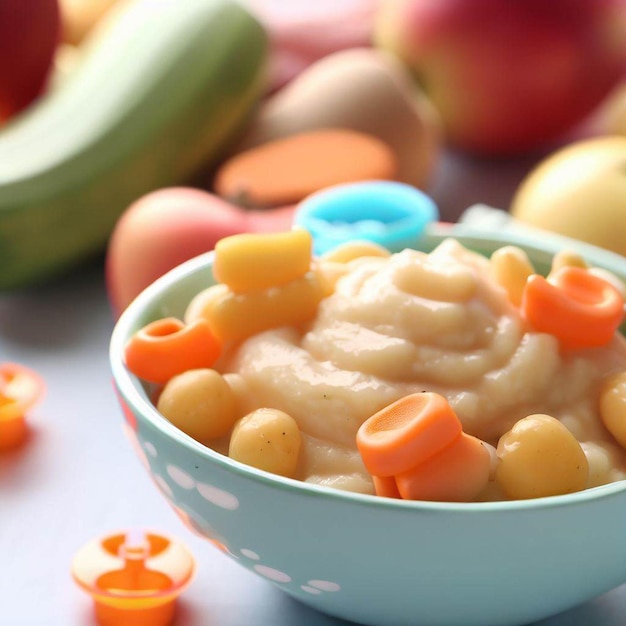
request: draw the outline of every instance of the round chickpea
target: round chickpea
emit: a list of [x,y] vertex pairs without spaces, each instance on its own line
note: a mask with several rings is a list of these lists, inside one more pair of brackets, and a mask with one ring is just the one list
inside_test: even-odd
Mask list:
[[503,246],[494,252],[490,258],[490,264],[494,278],[498,284],[504,288],[512,304],[519,306],[522,300],[522,296],[528,277],[533,274],[535,270],[527,254],[520,248],[516,246]]
[[328,297],[335,291],[336,285],[340,278],[348,273],[348,267],[347,263],[330,261],[323,259],[317,259],[313,264],[313,270],[317,277],[321,286],[323,297]]
[[236,424],[232,432],[229,449],[229,457],[251,466],[276,474],[287,477],[295,477],[301,443],[301,437],[298,425],[290,415],[279,410],[268,408],[263,408],[253,411],[240,419]]
[[500,459],[495,475],[496,481],[510,499],[524,499],[572,493],[584,489],[587,485],[589,469],[587,458],[579,442],[559,420],[547,415],[535,414],[519,420],[512,428],[500,438],[497,447],[497,453]]
[[577,267],[583,269],[587,269],[588,265],[582,256],[578,253],[572,250],[565,249],[556,253],[553,257],[551,267],[551,272],[555,272],[564,267]]
[[219,372],[211,369],[196,369],[187,371],[170,379],[163,389],[158,399],[157,406],[158,411],[178,428],[201,443],[226,435],[237,419],[236,400],[230,387]]
[[622,372],[609,378],[605,381],[600,393],[600,417],[605,426],[620,446],[626,449],[626,372]]
[[613,465],[610,451],[600,444],[589,441],[587,442],[582,442],[581,446],[587,458],[589,466],[589,474],[587,488],[595,487],[601,485],[611,482],[611,472]]
[[347,263],[351,260],[365,256],[388,257],[392,254],[390,251],[381,245],[374,242],[361,240],[346,241],[322,255],[321,259],[325,261],[341,263]]
[[211,310],[215,304],[225,297],[230,291],[226,285],[222,284],[215,284],[204,289],[195,295],[190,302],[187,307],[184,314],[184,320],[187,325],[197,320],[204,319],[210,323]]

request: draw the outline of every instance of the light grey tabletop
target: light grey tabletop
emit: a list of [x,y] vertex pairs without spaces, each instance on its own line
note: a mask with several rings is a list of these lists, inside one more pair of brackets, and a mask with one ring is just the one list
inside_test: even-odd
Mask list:
[[[44,401],[29,415],[33,433],[26,446],[13,453],[0,455],[0,626],[94,626],[91,601],[70,579],[70,565],[73,555],[87,540],[131,527],[149,528],[183,539],[198,560],[198,575],[180,600],[175,626],[328,626],[346,623],[305,608],[266,581],[242,568],[210,544],[191,534],[178,520],[147,475],[122,433],[122,419],[113,390],[108,362],[108,343],[113,323],[105,292],[102,263],[100,258],[76,272],[42,288],[0,296],[0,361],[17,361],[38,371],[46,379],[48,391]],[[445,219],[451,219],[472,202],[484,202],[506,207],[509,195],[531,162],[516,164],[468,163],[458,157],[448,156],[433,191]],[[578,608],[542,622],[540,626],[623,626],[626,622],[626,585]]]

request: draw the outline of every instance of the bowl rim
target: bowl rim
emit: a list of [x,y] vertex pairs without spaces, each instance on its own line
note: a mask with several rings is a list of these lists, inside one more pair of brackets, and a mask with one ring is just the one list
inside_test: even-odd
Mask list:
[[[440,502],[405,500],[347,491],[280,476],[243,464],[204,445],[177,428],[157,411],[146,395],[139,380],[125,368],[123,356],[124,346],[142,312],[149,304],[157,301],[161,293],[201,269],[210,267],[215,253],[210,250],[186,261],[162,275],[140,293],[122,313],[114,325],[109,344],[109,361],[114,383],[134,412],[140,413],[151,426],[183,447],[218,465],[223,469],[268,486],[312,497],[321,497],[372,507],[429,512],[477,513],[514,512],[569,506],[611,497],[620,493],[626,493],[626,479],[567,494],[529,499],[480,502]],[[566,244],[569,249],[587,256],[591,253],[600,266],[610,270],[626,274],[626,257],[564,237],[553,239],[548,233],[545,240],[535,235],[506,231],[487,231],[457,223],[453,224],[437,222],[428,226],[419,242],[434,245],[450,237],[464,239],[459,243],[472,249],[508,245],[517,245],[536,255],[550,258]]]

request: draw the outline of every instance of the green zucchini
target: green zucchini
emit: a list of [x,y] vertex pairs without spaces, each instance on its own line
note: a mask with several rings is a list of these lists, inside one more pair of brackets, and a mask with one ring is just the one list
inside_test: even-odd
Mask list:
[[263,92],[269,40],[264,29],[242,6],[230,0],[134,0],[113,9],[89,39],[73,72],[30,110],[0,131],[0,291],[41,283],[103,251],[116,222],[128,205],[150,190],[185,183],[200,171],[215,165],[247,119]]

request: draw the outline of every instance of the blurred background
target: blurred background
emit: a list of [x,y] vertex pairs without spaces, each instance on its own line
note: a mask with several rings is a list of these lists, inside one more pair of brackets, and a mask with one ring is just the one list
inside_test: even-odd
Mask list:
[[325,186],[368,178],[391,179],[417,187],[435,198],[443,221],[456,221],[467,207],[479,202],[507,212],[530,225],[573,236],[624,254],[626,121],[626,3],[622,0],[563,0],[511,3],[504,0],[321,0],[317,2],[270,0],[180,0],[3,0],[0,11],[0,290],[44,283],[90,259],[106,257],[112,307],[119,312],[138,291],[170,267],[213,246],[218,237],[244,230],[275,230],[290,226],[294,208],[306,195]]
[[[0,556],[13,566],[0,568],[0,624],[92,626],[91,605],[73,588],[68,572],[73,553],[86,541],[109,530],[131,526],[154,526],[175,534],[184,530],[139,464],[120,432],[121,414],[109,380],[108,343],[115,319],[144,287],[172,267],[213,247],[220,237],[240,232],[264,232],[289,228],[299,203],[311,193],[335,184],[375,178],[392,180],[421,189],[435,200],[442,221],[467,220],[466,208],[482,203],[522,226],[564,234],[626,255],[626,0],[238,0],[0,0],[0,359],[24,363],[40,373],[48,385],[45,399],[30,417],[31,438],[21,450],[0,454]],[[201,558],[201,575],[181,608],[178,625],[339,624],[297,604],[188,533],[184,537]],[[622,625],[626,602],[624,587],[578,610],[545,622],[543,626]]]

